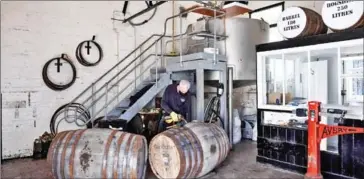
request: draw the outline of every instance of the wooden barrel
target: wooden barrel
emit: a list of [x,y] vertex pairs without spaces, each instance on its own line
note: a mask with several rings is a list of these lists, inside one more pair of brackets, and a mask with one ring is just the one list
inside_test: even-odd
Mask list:
[[155,136],[150,143],[149,152],[149,160],[152,171],[159,178],[193,178],[200,177],[205,175],[219,165],[227,156],[230,149],[229,140],[227,135],[223,129],[215,124],[209,123],[191,122],[180,128],[173,128],[163,132]]
[[362,1],[325,1],[322,7],[321,13],[324,22],[331,30],[335,32],[354,29],[363,27],[364,25],[364,2]]
[[48,153],[47,160],[51,166],[53,176],[58,179],[62,179],[67,178],[71,179],[78,178],[136,178],[140,179],[145,178],[145,174],[147,165],[147,144],[146,139],[142,136],[109,129],[100,129],[95,128],[91,129],[86,129],[67,131],[58,133],[52,142]]
[[327,33],[328,29],[323,21],[321,15],[316,12],[312,10],[302,7],[289,7],[281,13],[277,23],[278,30],[283,37],[288,38],[304,37],[309,36],[323,34]]

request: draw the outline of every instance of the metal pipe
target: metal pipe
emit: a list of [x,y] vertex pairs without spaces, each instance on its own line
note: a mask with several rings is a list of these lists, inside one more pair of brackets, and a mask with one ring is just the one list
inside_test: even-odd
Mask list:
[[[91,116],[92,128],[93,126],[93,121],[95,117],[95,105],[93,105],[91,109]],[[94,103],[95,97],[95,83],[92,83],[92,101],[90,102]]]
[[233,114],[232,116],[233,110],[232,102],[233,92],[233,69],[232,67],[228,67],[228,101],[228,122],[229,132],[228,132],[231,148],[232,150],[233,146]]
[[109,85],[107,81],[105,91],[106,94],[105,97],[105,115],[104,115],[106,119],[107,114],[108,110],[107,112],[108,102],[107,104],[108,100],[108,91],[109,93],[108,85]]
[[[179,38],[180,42],[180,48],[179,46],[180,51],[179,49],[180,60],[180,66],[183,66],[182,61],[183,61],[182,54],[182,35],[179,36],[180,40]],[[183,34],[182,33],[182,18],[180,14],[179,18],[180,22],[180,34]]]
[[[156,77],[155,82],[155,84],[158,88],[157,80],[158,82],[158,69],[157,71],[158,65],[158,56],[155,56],[155,79]],[[158,49],[158,45],[156,42],[155,47],[155,54],[157,54],[157,49],[158,51],[157,47]]]
[[[154,34],[152,35],[144,41],[136,48],[128,54],[120,61],[95,81],[95,84],[107,75],[119,65],[134,53],[141,47],[154,37],[172,37],[181,36],[187,34],[187,30],[182,34],[176,35],[174,36],[166,35],[167,22],[172,19],[178,17],[182,15],[198,9],[204,9],[200,7],[196,7],[198,8],[193,8],[189,10],[173,16],[166,19],[164,25],[164,33],[162,34]],[[89,89],[91,88],[91,85],[90,85],[78,96],[71,102],[74,102],[84,93]],[[221,13],[225,13],[226,12],[220,11]],[[209,9],[208,7],[207,9]]]
[[[213,64],[216,64],[216,8],[214,8],[214,52],[213,60]],[[217,2],[216,0],[215,1],[215,5],[214,7],[216,6]]]
[[[135,78],[134,83],[134,91],[136,91],[137,87],[136,81],[137,71],[137,67],[136,69],[137,65],[137,60],[135,60],[135,71],[134,76],[135,76],[134,80]],[[137,34],[136,29],[133,25],[134,31],[134,46],[135,50],[137,47],[137,42],[136,38],[137,40]],[[134,55],[134,59],[136,59],[137,54],[135,51]],[[141,50],[141,47],[140,48]]]
[[[138,57],[140,62],[144,62],[143,61],[143,54],[145,53],[142,53],[143,49],[141,45],[140,49],[140,53],[139,57]],[[143,67],[142,63],[139,64],[140,71],[143,71]],[[143,81],[143,75],[140,79],[140,81]],[[149,49],[150,48],[146,49],[149,50]]]
[[[175,20],[173,17],[172,22],[172,37],[173,35],[172,40],[173,40],[172,43],[172,52],[174,55],[175,51],[175,42],[174,44],[175,37],[174,39],[175,31]],[[175,10],[174,12],[175,8],[175,0],[173,0],[172,3],[172,16],[176,15],[175,14]]]
[[165,67],[164,60],[164,47],[163,49],[164,38],[162,37],[160,41],[161,41],[160,48],[160,55],[161,53],[160,59],[160,64],[161,62],[160,66],[162,67]]
[[161,5],[166,2],[168,1],[160,1],[158,2],[152,6],[149,7],[135,14],[128,18],[123,20],[123,23],[125,23],[145,13]]
[[[211,8],[203,7],[197,7],[183,12],[177,15],[175,15],[166,19],[164,25],[164,30],[163,34],[154,34],[152,35],[144,41],[136,48],[133,50],[128,54],[121,60],[115,65],[101,76],[94,82],[95,84],[105,77],[107,75],[119,65],[134,53],[138,50],[138,48],[142,46],[148,42],[148,41],[154,37],[158,36],[159,37],[173,37],[175,36],[166,35],[167,22],[171,19],[193,11],[193,10],[202,9],[209,9]],[[83,90],[80,94],[73,99],[70,103],[71,104],[73,103],[89,90],[92,86],[90,84],[88,87]],[[182,35],[187,34],[187,29],[186,32],[182,34],[179,34],[178,36]],[[222,13],[222,15],[225,15],[225,12],[221,11],[218,11]],[[112,18],[113,20],[117,20],[118,19]],[[67,109],[69,105],[67,105]]]

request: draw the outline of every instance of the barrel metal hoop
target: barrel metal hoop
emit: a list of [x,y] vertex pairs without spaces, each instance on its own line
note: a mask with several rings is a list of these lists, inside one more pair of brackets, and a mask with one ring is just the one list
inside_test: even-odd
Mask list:
[[183,128],[186,132],[184,133],[190,142],[193,150],[192,149],[194,155],[193,156],[194,166],[191,165],[192,169],[189,174],[188,177],[194,177],[198,175],[200,173],[197,173],[198,169],[199,168],[201,167],[202,169],[202,158],[199,158],[201,153],[201,146],[198,142],[198,139],[195,138],[192,131],[188,128]]
[[180,142],[177,140],[176,135],[170,133],[176,129],[174,128],[163,132],[162,134],[166,136],[167,137],[168,137],[172,140],[176,147],[180,157],[180,171],[177,177],[175,178],[181,178],[182,172],[185,172],[181,169],[183,168],[184,170],[185,164],[186,166],[185,160],[183,160],[185,157],[184,151],[183,150],[179,144]]
[[55,139],[53,139],[48,151],[47,158],[47,162],[50,164],[52,164],[54,152],[54,148],[58,145],[60,136],[62,136],[65,132],[66,131],[59,133],[53,138]]
[[124,138],[127,133],[126,132],[122,132],[122,133],[118,139],[117,142],[117,149],[114,157],[114,161],[113,174],[114,178],[118,178],[119,161],[119,157],[121,145]]
[[106,164],[108,156],[110,146],[113,139],[113,138],[118,131],[116,130],[111,130],[113,131],[109,134],[105,148],[105,149],[102,162],[102,166],[101,170],[103,178],[108,178],[107,175],[106,168],[107,164]]
[[68,147],[68,145],[73,136],[75,132],[78,132],[76,131],[69,131],[71,132],[67,133],[68,134],[65,142],[63,148],[61,156],[61,160],[60,162],[61,164],[60,169],[60,173],[62,177],[61,177],[62,179],[65,178],[65,171],[64,173],[65,165],[64,167],[65,163],[66,151]]
[[[155,139],[159,136],[164,135],[164,131],[163,133],[160,133],[153,137],[151,141],[150,140],[150,145],[148,151],[148,156],[149,156],[153,155],[151,154],[152,150],[151,152],[152,148],[152,145],[151,145]],[[151,169],[155,176],[156,174],[157,178],[164,178],[162,177],[161,177],[154,167],[153,164],[153,160],[150,160],[149,158],[150,167]]]
[[128,164],[126,166],[126,172],[125,172],[127,176],[127,178],[134,178],[131,174],[130,167],[132,164],[131,158],[132,159],[131,157],[130,159],[132,152],[133,154],[134,145],[136,136],[132,136],[131,139],[130,144],[128,144],[128,150],[124,151],[128,153],[126,153]]
[[129,151],[132,140],[135,137],[131,135],[128,139],[126,145],[124,152],[125,152],[126,159],[123,159],[127,161],[126,165],[123,166],[123,174],[122,172],[123,177],[121,178],[129,178],[129,176],[127,174],[129,166],[128,161],[129,163]]
[[[219,164],[226,158],[229,151],[229,146],[230,144],[228,142],[228,137],[225,132],[221,129],[220,130],[219,126],[213,124],[213,128],[217,131],[216,132],[220,134],[219,136],[223,139],[225,138],[227,140],[221,140],[224,143],[222,144],[219,142],[219,143],[223,149],[224,151],[219,154],[221,154],[220,157],[221,157],[218,164]],[[219,139],[218,142],[219,141],[220,141]]]
[[[133,162],[135,165],[131,167],[137,167],[129,172],[131,172],[130,174],[130,178],[137,178],[140,165],[138,165],[139,153],[139,148],[143,146],[141,139],[140,139],[138,135],[137,137],[135,134],[133,142],[134,145],[131,146],[133,146],[132,151],[133,149],[132,155],[134,155],[136,156],[131,159],[135,159],[137,160]],[[142,165],[143,167],[145,166],[143,165]]]
[[74,160],[76,147],[80,139],[83,134],[87,129],[84,129],[82,130],[78,133],[72,146],[71,155],[69,161],[69,173],[70,179],[74,179]]
[[145,178],[147,166],[148,158],[148,143],[145,137],[141,137],[143,142],[144,152],[145,150],[144,159],[144,164],[143,162],[144,166],[143,164],[144,167],[142,173],[143,171],[141,178]]
[[[219,138],[223,138],[223,134],[222,136],[221,134],[218,129],[217,129],[214,127],[209,127],[210,131],[214,134],[215,134],[214,136],[217,142],[219,149],[220,153],[219,151],[219,158],[217,164],[217,165],[221,163],[224,158],[224,157],[221,156],[224,155],[225,155],[226,149],[224,145],[223,145],[219,139]],[[212,125],[214,125],[213,123]]]
[[[197,166],[199,167],[195,167],[195,171],[194,174],[193,172],[194,176],[198,176],[202,170],[203,166],[203,157],[204,157],[203,155],[202,146],[197,136],[190,128],[186,127],[185,128],[188,132],[193,138],[193,139],[196,144],[195,146],[196,156],[198,163]],[[199,159],[201,160],[198,160]]]
[[[121,149],[119,150],[124,152],[120,153],[119,152],[118,164],[119,162],[122,166],[122,167],[118,167],[118,178],[123,178],[124,172],[125,174],[124,168],[123,166],[126,165],[127,161],[126,159],[126,155],[125,153],[127,141],[132,137],[132,134],[128,133],[126,133],[124,137],[120,146]],[[119,163],[118,165],[120,166]]]
[[56,178],[60,177],[58,175],[58,165],[59,165],[57,160],[60,148],[61,148],[61,145],[63,140],[69,132],[69,131],[66,132],[58,134],[59,136],[58,142],[57,140],[55,146],[55,147],[52,158],[52,171],[54,176],[58,176]]
[[[188,178],[191,173],[192,161],[193,150],[186,150],[184,147],[184,154],[188,160],[188,164],[184,167],[185,171],[184,170],[182,178]],[[192,146],[192,144],[191,142],[185,133],[186,130],[184,130],[181,128],[176,128],[174,135],[179,135],[177,136],[182,138],[180,139],[184,141],[183,142],[184,146],[188,145]]]
[[229,139],[225,132],[225,131],[220,128],[218,127],[220,126],[215,126],[216,130],[220,132],[222,138],[227,140],[221,140],[225,143],[222,144],[223,149],[224,147],[224,152],[222,158],[223,159],[219,162],[222,163],[227,156],[230,150],[230,146]]

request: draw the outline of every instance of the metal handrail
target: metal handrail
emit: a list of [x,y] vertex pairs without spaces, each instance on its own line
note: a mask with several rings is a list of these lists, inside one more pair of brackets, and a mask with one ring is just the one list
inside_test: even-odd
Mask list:
[[[146,57],[144,60],[140,62],[131,69],[122,77],[115,82],[112,86],[116,86],[114,85],[117,84],[127,76],[134,70],[144,62],[148,59]],[[103,88],[107,86],[107,84],[109,84],[112,80],[116,78],[117,75],[121,73],[119,71],[119,73],[113,77],[114,78],[110,80],[103,85],[104,86],[100,88],[98,92]],[[97,103],[102,97],[106,95],[105,93],[103,94],[99,97],[99,98],[92,102],[92,105],[91,103],[90,107]],[[110,91],[112,89],[108,89],[106,92]],[[82,103],[80,104],[85,104],[83,103]],[[90,109],[88,108],[87,108],[85,109]],[[145,72],[144,70],[143,73]],[[138,78],[134,79],[135,80]],[[150,57],[149,55],[148,57]],[[148,69],[147,67],[146,69]]]
[[[121,60],[93,82],[92,84],[87,87],[77,96],[66,106],[67,110],[69,106],[77,100],[89,90],[91,89],[92,90],[94,86],[113,70],[122,63],[144,45],[148,42],[154,37],[159,37],[158,39],[154,41],[152,45],[148,46],[139,56],[134,58],[129,65],[128,65],[122,69],[107,82],[98,89],[96,93],[102,91],[100,90],[106,87],[107,87],[110,82],[114,79],[122,72],[131,64],[135,62],[138,58],[148,50],[155,44],[163,39],[163,37],[175,37],[179,36],[181,39],[183,35],[187,34],[187,28],[185,33],[181,33],[178,35],[170,36],[172,35],[166,35],[167,26],[167,22],[172,19],[177,17],[181,17],[183,15],[198,9],[206,9],[214,10],[215,12],[215,18],[217,17],[216,15],[216,11],[218,11],[223,14],[219,16],[225,15],[225,12],[214,9],[212,9],[208,7],[196,7],[185,11],[173,16],[167,18],[164,23],[164,29],[163,34],[154,34],[145,40],[134,49]],[[95,94],[95,93],[92,93],[82,104],[81,102],[82,105],[91,99]],[[87,110],[91,107],[95,105],[101,98],[100,96],[96,101],[92,102],[92,103],[87,109],[86,107]],[[145,61],[145,59],[137,65],[130,71],[126,74],[128,75],[130,74],[132,70],[136,69],[141,63]],[[115,84],[119,83],[122,79],[124,79],[126,75],[124,75],[124,77],[118,80]],[[134,81],[138,79],[145,71],[143,71],[139,76],[134,79]],[[110,90],[107,89],[105,93],[102,97],[106,95]],[[91,115],[91,119],[98,115],[94,113],[92,117]],[[100,109],[102,110],[103,108],[107,108],[108,103],[105,107],[105,105]],[[117,96],[121,95],[120,94],[119,92]],[[65,111],[68,113],[68,110]],[[156,62],[154,63],[157,63],[157,59]],[[162,52],[162,47],[161,50]]]
[[[135,70],[137,67],[148,59],[153,56],[160,56],[160,54],[149,54],[145,59],[138,64],[132,69],[131,69],[127,75],[131,73],[131,71]],[[77,120],[78,117],[81,116],[89,109],[95,104],[97,103],[95,102],[88,106],[89,107],[84,106],[85,111],[84,111],[76,116],[74,120]],[[111,99],[111,101],[115,100],[128,86],[130,86],[133,81],[132,81],[121,90],[121,92],[117,93],[117,95]],[[102,111],[104,107],[102,107],[100,111],[92,116],[91,115],[91,119],[90,119],[85,122],[85,126],[90,120],[93,120],[98,114],[98,113]],[[149,68],[146,68],[145,70],[138,75],[135,79],[135,80],[141,77]],[[96,101],[100,100],[106,93],[104,93],[101,97],[95,100]],[[119,79],[118,81],[113,84],[115,84],[119,83],[122,79]],[[62,120],[69,116],[67,115],[60,119],[61,120]],[[155,63],[151,63],[153,64],[148,65],[148,67],[150,67]],[[112,89],[108,89],[107,92],[111,90]],[[74,109],[75,112],[78,109]],[[79,104],[83,104],[85,103],[81,103]],[[110,101],[109,105],[111,103]],[[84,125],[79,125],[82,126]],[[113,86],[115,85],[111,85]]]
[[[95,94],[101,91],[106,85],[107,84],[111,82],[113,80],[127,68],[134,63],[135,63],[135,60],[133,60],[130,62],[126,65],[125,65],[123,69],[122,69],[109,80],[95,92]],[[157,40],[156,40],[142,52],[136,57],[134,58],[137,59],[141,56],[160,40],[163,37],[161,37]],[[120,82],[120,80],[124,79],[126,76],[130,74],[132,70],[131,70],[118,80],[117,82]],[[88,101],[93,97],[91,96],[82,102],[80,103],[83,104]],[[140,65],[140,64],[136,65],[135,66],[133,69],[133,70]],[[147,59],[145,59],[141,62],[143,62]],[[103,95],[101,97],[105,95],[103,93]]]
[[[121,95],[124,91],[125,90],[134,82],[132,81],[130,82],[126,85],[125,86],[121,91],[116,94],[114,98],[111,99],[108,103],[101,107],[99,111],[98,110],[92,118],[85,122],[85,126],[89,121],[92,121],[94,117],[98,115],[98,114],[102,112],[102,110],[112,103],[112,102],[116,100],[114,99],[117,99],[117,96]],[[136,78],[140,78],[147,70],[147,69],[145,70],[136,77]],[[153,63],[148,66],[149,67],[153,66],[153,65]]]

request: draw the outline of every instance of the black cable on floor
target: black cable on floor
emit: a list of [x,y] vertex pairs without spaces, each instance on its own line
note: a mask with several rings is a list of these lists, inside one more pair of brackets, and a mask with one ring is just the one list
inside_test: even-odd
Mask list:
[[[93,36],[92,40],[87,40],[82,42],[77,46],[76,51],[76,58],[80,64],[82,64],[84,66],[95,66],[102,60],[103,56],[103,52],[101,47],[95,40],[95,36]],[[82,54],[82,48],[85,43],[87,44],[86,48],[90,46],[90,43],[94,44],[98,50],[99,52],[99,58],[96,62],[92,63],[87,61]]]
[[[43,68],[42,73],[43,80],[46,85],[53,90],[58,91],[64,90],[72,86],[76,79],[77,74],[76,73],[76,69],[74,65],[68,58],[66,54],[62,54],[62,56],[57,58],[54,58],[50,60],[45,64]],[[49,79],[47,71],[50,64],[54,61],[58,61],[61,59],[69,63],[72,69],[73,77],[71,81],[67,84],[63,85],[58,85],[54,83]]]

